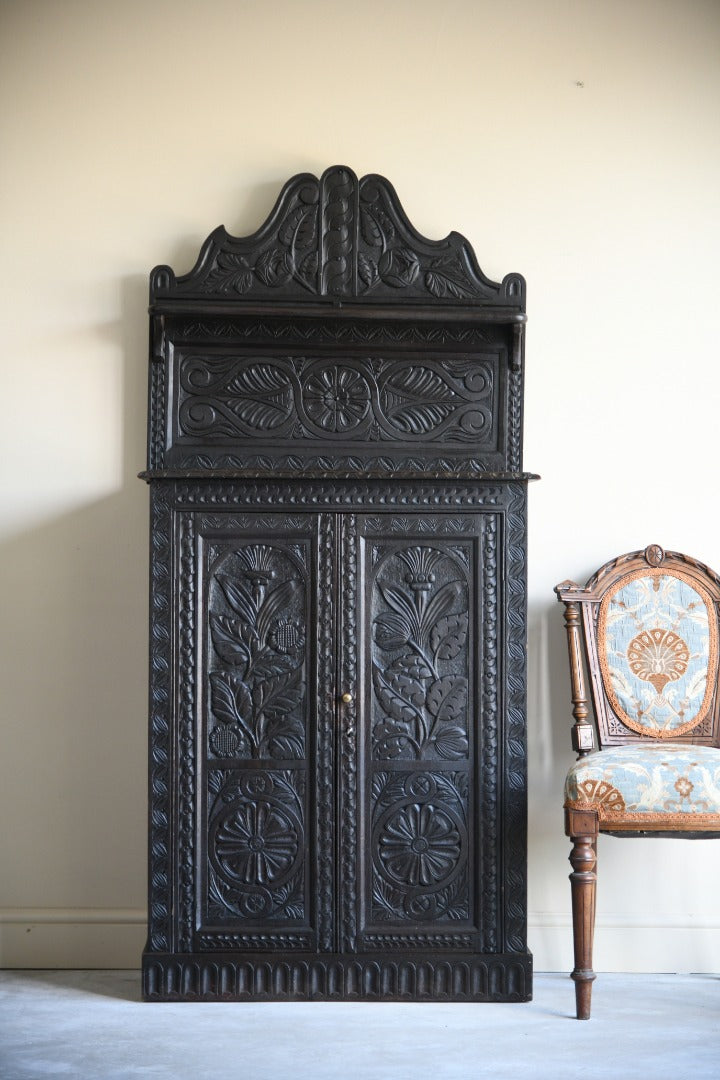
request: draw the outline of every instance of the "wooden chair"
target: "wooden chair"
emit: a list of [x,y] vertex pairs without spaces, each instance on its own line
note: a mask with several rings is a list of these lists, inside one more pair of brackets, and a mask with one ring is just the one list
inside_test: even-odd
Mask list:
[[[607,562],[583,587],[566,580],[554,590],[565,606],[574,717],[573,746],[578,756],[565,781],[565,826],[573,846],[570,856],[575,966],[571,976],[576,985],[577,1019],[589,1019],[593,979],[592,952],[595,912],[597,835],[720,838],[720,696],[718,692],[718,657],[720,577],[708,567],[687,556],[654,545]],[[585,670],[589,680],[596,725],[591,722]]]

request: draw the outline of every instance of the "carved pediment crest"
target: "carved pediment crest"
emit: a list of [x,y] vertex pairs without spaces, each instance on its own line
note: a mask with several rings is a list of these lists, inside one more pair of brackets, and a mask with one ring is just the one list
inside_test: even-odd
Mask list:
[[524,311],[525,281],[519,274],[508,274],[500,284],[483,275],[468,240],[454,231],[441,241],[431,241],[417,233],[405,214],[392,185],[382,176],[371,174],[359,179],[347,166],[333,166],[318,178],[308,173],[296,175],[285,184],[270,216],[256,233],[242,238],[230,235],[221,225],[204,242],[196,265],[188,274],[177,277],[169,266],[156,267],[151,278],[151,300],[169,297],[242,301],[349,301],[373,303],[406,302],[446,305],[484,305]]

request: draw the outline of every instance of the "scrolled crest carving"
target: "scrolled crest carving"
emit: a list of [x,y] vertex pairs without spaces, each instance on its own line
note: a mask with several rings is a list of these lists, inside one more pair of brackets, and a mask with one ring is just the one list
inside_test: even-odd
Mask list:
[[525,284],[520,274],[510,274],[499,284],[484,276],[466,239],[454,231],[438,242],[423,238],[410,223],[391,184],[382,176],[372,174],[359,179],[347,166],[333,166],[319,178],[302,173],[287,181],[268,220],[256,233],[242,238],[231,236],[222,225],[209,236],[191,273],[177,278],[168,266],[156,267],[151,282],[151,299],[174,295],[243,300],[289,298],[303,300],[315,298],[385,300],[412,299],[434,304],[472,304],[495,305],[523,311]]

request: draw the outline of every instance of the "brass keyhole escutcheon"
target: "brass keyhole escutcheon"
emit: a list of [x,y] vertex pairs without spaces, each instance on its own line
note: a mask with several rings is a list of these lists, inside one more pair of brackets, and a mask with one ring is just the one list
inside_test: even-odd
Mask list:
[[352,703],[353,699],[352,695],[348,692],[342,693],[341,699],[343,703],[348,704]]

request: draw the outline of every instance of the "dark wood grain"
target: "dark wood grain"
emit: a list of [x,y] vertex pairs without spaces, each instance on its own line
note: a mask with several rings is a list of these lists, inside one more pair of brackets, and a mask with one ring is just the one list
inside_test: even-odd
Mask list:
[[532,994],[532,961],[526,944],[526,475],[522,471],[522,412],[525,285],[517,273],[496,284],[484,276],[467,241],[455,233],[435,243],[411,227],[389,182],[336,166],[318,178],[303,174],[287,182],[267,223],[246,239],[215,229],[189,275],[158,266],[151,276],[150,395],[147,472],[152,498],[150,854],[149,936],[143,960],[144,994],[148,1000],[527,1000]]

